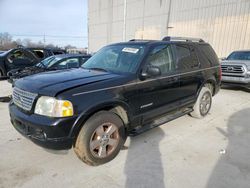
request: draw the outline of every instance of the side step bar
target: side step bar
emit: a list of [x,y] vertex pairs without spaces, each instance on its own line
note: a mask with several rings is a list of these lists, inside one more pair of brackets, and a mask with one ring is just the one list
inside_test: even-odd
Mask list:
[[153,121],[152,122],[141,127],[136,128],[131,131],[130,130],[129,136],[136,136],[145,132],[151,129],[159,126],[170,121],[182,116],[188,114],[193,111],[192,109],[188,108],[182,111],[179,111],[175,113],[166,115],[167,116],[164,116]]

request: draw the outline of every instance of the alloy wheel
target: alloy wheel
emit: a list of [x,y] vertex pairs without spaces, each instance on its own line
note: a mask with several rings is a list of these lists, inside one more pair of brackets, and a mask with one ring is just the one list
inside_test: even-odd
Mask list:
[[98,158],[104,158],[110,155],[111,155],[118,145],[120,137],[119,132],[117,126],[111,123],[104,123],[95,129],[95,130],[91,137],[90,142],[90,150],[93,156],[97,157]]
[[204,93],[204,94],[201,99],[200,106],[200,111],[202,115],[206,115],[210,109],[211,105],[211,96],[209,92],[208,92]]

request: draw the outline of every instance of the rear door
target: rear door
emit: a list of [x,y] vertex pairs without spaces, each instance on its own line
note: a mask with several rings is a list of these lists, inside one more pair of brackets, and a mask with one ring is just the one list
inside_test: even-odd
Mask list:
[[177,71],[180,76],[180,86],[179,90],[178,95],[181,100],[181,103],[184,104],[194,101],[196,97],[197,92],[202,80],[201,81],[202,75],[200,69],[200,65],[194,46],[191,44],[187,44],[181,43],[179,44],[175,44],[175,51],[177,62]]

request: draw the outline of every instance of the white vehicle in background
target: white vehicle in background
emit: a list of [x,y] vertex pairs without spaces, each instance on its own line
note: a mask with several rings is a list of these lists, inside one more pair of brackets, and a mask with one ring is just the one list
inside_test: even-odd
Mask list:
[[230,54],[227,58],[223,59],[221,63],[222,73],[222,84],[225,85],[234,85],[241,86],[245,87],[250,88],[250,50],[243,50],[239,51],[235,51]]

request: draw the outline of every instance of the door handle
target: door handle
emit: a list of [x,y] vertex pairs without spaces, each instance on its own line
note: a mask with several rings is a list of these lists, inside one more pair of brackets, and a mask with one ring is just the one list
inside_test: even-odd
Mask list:
[[173,77],[172,76],[171,81],[178,81],[180,79],[177,77]]

